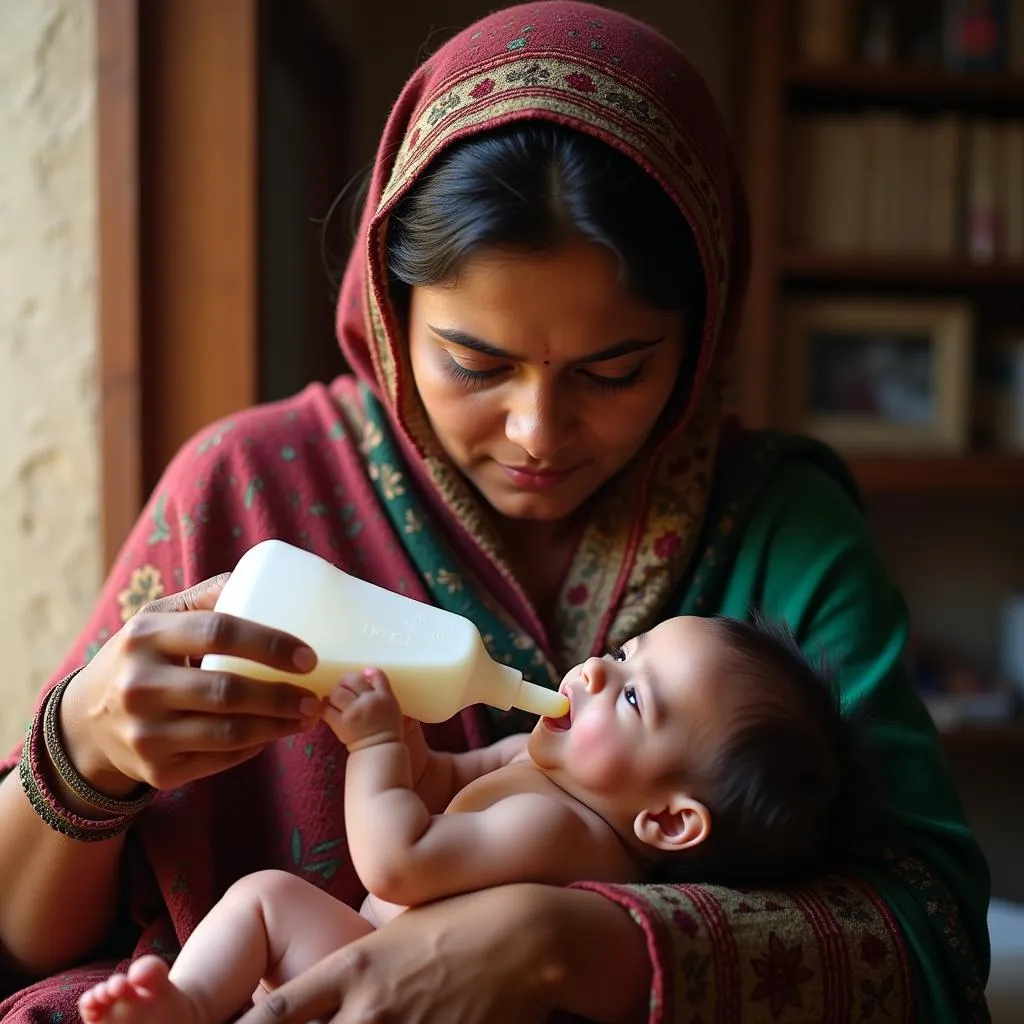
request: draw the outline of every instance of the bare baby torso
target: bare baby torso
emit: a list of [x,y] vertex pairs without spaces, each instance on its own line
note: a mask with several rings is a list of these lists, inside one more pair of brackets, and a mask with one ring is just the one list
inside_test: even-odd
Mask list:
[[[445,814],[478,812],[488,809],[504,799],[525,793],[533,793],[557,802],[583,821],[591,848],[580,861],[602,864],[601,879],[607,881],[622,881],[637,880],[637,864],[612,827],[594,811],[555,784],[525,753],[501,768],[479,777],[459,791],[445,809]],[[378,928],[408,908],[387,902],[369,894],[360,908],[360,914]],[[593,874],[582,871],[580,880]]]

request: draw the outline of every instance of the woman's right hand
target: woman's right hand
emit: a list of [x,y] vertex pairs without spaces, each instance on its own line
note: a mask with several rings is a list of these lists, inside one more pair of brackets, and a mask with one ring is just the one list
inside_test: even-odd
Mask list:
[[173,788],[234,766],[257,754],[269,742],[314,726],[318,719],[320,700],[310,691],[285,682],[261,682],[225,672],[203,671],[198,667],[204,655],[212,653],[238,656],[289,672],[307,672],[315,666],[314,651],[293,636],[212,609],[229,574],[224,574],[147,604],[114,635],[70,683],[61,703],[61,727],[67,754],[81,775],[98,790],[115,798],[126,795],[143,782],[160,789]]

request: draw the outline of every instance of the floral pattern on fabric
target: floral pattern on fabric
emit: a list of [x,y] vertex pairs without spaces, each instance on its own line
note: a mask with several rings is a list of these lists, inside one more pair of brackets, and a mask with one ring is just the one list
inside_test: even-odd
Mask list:
[[944,940],[947,948],[946,960],[952,971],[951,986],[962,998],[961,1020],[966,1024],[988,1024],[990,1016],[984,993],[984,985],[979,976],[976,956],[962,924],[955,900],[939,877],[918,858],[887,848],[884,852],[884,861],[894,876],[900,880],[922,908]]
[[[489,598],[470,576],[469,569],[441,539],[424,504],[414,490],[388,486],[387,481],[402,477],[402,456],[389,436],[390,429],[384,410],[369,393],[364,394],[366,417],[360,449],[367,461],[369,478],[374,482],[383,507],[395,529],[403,534],[406,549],[439,607],[470,618],[477,627],[487,650],[494,660],[518,668],[531,682],[551,688],[557,687],[561,677],[532,637],[522,629],[499,603]],[[532,728],[536,717],[514,709],[506,712],[484,707],[481,712],[491,720],[496,736]]]
[[164,595],[165,589],[160,570],[155,565],[146,564],[132,571],[129,585],[118,593],[117,597],[122,622],[126,622],[148,603]]
[[[657,977],[652,1020],[665,1024],[678,1021],[717,1024],[742,1020],[751,1024],[804,1024],[809,1021],[849,1022],[872,1021],[909,1022],[915,1020],[911,973],[899,940],[899,931],[887,908],[860,879],[850,875],[831,875],[812,884],[767,890],[749,890],[707,885],[658,886],[601,888],[647,922],[651,911],[674,925],[654,935],[664,952],[660,962],[672,965],[673,977]],[[841,892],[843,912],[826,894]],[[846,949],[848,957],[836,955]]]

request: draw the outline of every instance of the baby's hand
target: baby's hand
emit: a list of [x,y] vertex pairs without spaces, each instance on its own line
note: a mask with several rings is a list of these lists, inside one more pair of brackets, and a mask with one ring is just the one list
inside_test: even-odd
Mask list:
[[403,726],[401,710],[384,673],[376,669],[368,669],[361,673],[354,673],[344,676],[335,687],[322,714],[322,718],[351,753],[362,748],[386,742],[403,741]]

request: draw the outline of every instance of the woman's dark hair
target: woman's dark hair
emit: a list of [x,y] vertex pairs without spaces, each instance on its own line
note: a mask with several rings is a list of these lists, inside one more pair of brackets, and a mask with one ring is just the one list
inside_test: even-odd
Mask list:
[[601,141],[553,122],[531,122],[492,131],[452,145],[399,203],[389,221],[387,246],[389,275],[398,305],[404,306],[409,287],[438,284],[452,280],[468,256],[490,247],[539,252],[550,251],[575,234],[608,248],[618,258],[621,282],[632,294],[661,310],[685,310],[690,320],[690,337],[697,336],[704,317],[705,293],[704,276],[693,235],[682,213],[655,180],[629,158]]

